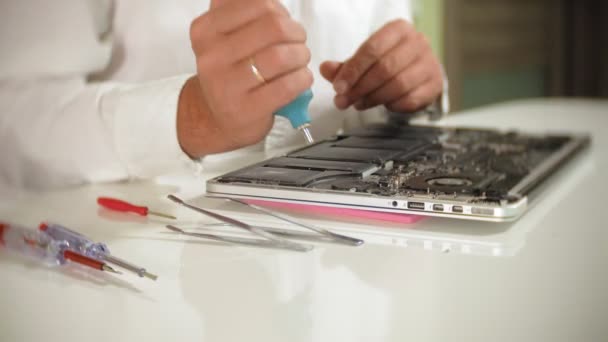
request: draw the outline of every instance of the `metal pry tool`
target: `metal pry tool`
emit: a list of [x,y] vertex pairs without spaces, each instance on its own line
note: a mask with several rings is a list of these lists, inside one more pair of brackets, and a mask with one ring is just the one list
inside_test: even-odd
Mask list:
[[[238,244],[256,247],[270,248],[274,248],[281,247],[271,240],[263,239],[247,238],[243,238],[230,236],[225,236],[214,234],[191,232],[175,226],[173,225],[165,225],[167,229],[179,234],[187,236],[205,239],[221,242],[233,244]],[[221,226],[233,226],[226,223],[219,223],[213,225],[214,227]]]
[[309,129],[311,121],[308,108],[313,97],[313,93],[311,89],[308,89],[297,97],[296,99],[284,107],[278,110],[275,114],[276,115],[284,117],[288,119],[294,128],[299,130],[304,134],[306,141],[310,144],[315,142]]
[[[209,211],[205,209],[187,203],[181,199],[174,195],[169,195],[168,199],[178,204],[207,216],[249,232],[257,236],[265,239],[271,243],[270,247],[281,248],[301,252],[308,252],[314,248],[310,245],[297,243],[290,241],[271,233],[259,228],[229,217]],[[185,232],[178,227],[172,226],[167,226],[167,228],[176,232],[184,234]],[[221,240],[228,242],[226,238],[216,235],[212,238],[215,240]],[[243,243],[231,238],[233,243]],[[246,244],[260,243],[258,239],[257,242],[249,242]],[[266,246],[267,242],[262,242],[262,244]],[[200,233],[197,237],[203,237]]]
[[[300,222],[286,214],[281,213],[238,199],[226,197],[208,196],[208,198],[219,198],[232,201],[248,207],[265,214],[300,227],[313,231],[325,237],[328,242],[338,243],[351,246],[359,246],[364,244],[363,240],[335,233],[323,228],[317,227],[313,225],[302,222]],[[280,235],[290,236],[288,232],[282,231]]]

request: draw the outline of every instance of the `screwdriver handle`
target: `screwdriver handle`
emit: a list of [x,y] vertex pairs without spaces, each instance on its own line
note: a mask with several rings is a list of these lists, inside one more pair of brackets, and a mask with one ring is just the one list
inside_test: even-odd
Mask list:
[[[96,243],[87,237],[73,230],[61,225],[48,223],[43,223],[39,225],[39,230],[47,234],[52,238],[58,241],[66,241],[68,250],[85,257],[95,259],[102,262],[91,267],[117,273],[104,262],[111,263],[137,274],[141,277],[147,277],[156,281],[156,276],[150,273],[144,268],[135,265],[111,255],[109,249],[104,243],[98,242]],[[65,257],[69,256],[73,257],[73,254],[66,255],[67,249],[64,253]]]
[[293,127],[297,129],[310,123],[311,121],[309,114],[308,108],[313,96],[312,90],[308,89],[297,97],[297,98],[287,105],[278,110],[275,114],[279,116],[283,116],[289,120]]
[[105,256],[110,254],[109,248],[103,243],[96,243],[89,238],[73,230],[61,225],[49,223],[43,223],[39,225],[39,230],[44,232],[57,241],[64,241],[68,243],[70,249],[86,256],[98,259],[103,259]]
[[9,224],[4,224],[0,221],[0,246],[5,247],[11,251],[24,256],[39,260],[49,265],[62,265],[66,263],[63,252],[67,247],[67,243],[63,241],[59,241],[52,239],[45,231],[32,230],[22,226]]
[[99,197],[96,202],[101,206],[114,211],[125,212],[131,212],[136,213],[142,216],[148,216],[148,208],[141,206],[137,206],[121,200],[112,198],[104,197]]

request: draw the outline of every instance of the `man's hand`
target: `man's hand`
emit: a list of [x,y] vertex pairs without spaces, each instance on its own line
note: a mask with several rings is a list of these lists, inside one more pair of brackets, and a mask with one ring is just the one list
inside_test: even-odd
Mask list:
[[353,105],[358,110],[365,110],[382,104],[388,109],[395,112],[413,112],[423,108],[436,100],[443,90],[443,78],[441,66],[431,49],[425,37],[420,33],[409,23],[403,20],[397,20],[389,23],[369,38],[358,50],[353,57],[343,63],[330,61],[322,64],[320,70],[323,77],[332,82],[337,94],[334,102],[339,109],[345,109]]
[[[272,127],[275,111],[286,105],[311,86],[313,79],[312,72],[306,67],[310,60],[310,52],[305,44],[306,33],[303,27],[292,19],[278,0],[212,0],[209,11],[192,22],[190,33],[191,41],[197,64],[197,75],[187,82],[180,95],[177,119],[178,139],[183,150],[192,157],[200,157],[209,154],[223,152],[254,144],[262,140]],[[262,83],[251,70],[252,60],[266,82]]]

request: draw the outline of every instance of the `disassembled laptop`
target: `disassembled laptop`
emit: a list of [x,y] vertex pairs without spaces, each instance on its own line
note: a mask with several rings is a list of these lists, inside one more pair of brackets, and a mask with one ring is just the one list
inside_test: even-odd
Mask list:
[[294,242],[288,239],[336,243],[354,246],[364,244],[362,240],[338,234],[300,222],[286,215],[252,203],[246,200],[275,202],[432,216],[439,216],[498,222],[515,220],[525,212],[533,191],[563,164],[590,143],[589,136],[563,135],[535,135],[492,130],[385,124],[365,127],[301,148],[282,157],[273,158],[207,181],[207,196],[227,199],[305,229],[308,233],[265,227],[257,227],[189,204],[174,196],[168,198],[179,204],[220,221],[220,225],[236,227],[252,234],[251,238],[245,238],[187,231],[171,225],[166,227],[179,234],[229,243],[303,251],[312,249],[311,245]]
[[461,218],[491,221],[508,221],[516,219],[525,211],[530,193],[564,162],[589,143],[589,137],[568,135],[533,135],[477,129],[382,125],[358,129],[292,152],[283,157],[275,158],[220,176],[207,182],[207,193],[212,196],[340,207],[345,208]]

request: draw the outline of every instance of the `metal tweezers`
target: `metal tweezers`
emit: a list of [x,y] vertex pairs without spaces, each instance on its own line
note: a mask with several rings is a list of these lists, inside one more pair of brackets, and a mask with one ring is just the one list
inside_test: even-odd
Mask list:
[[299,222],[285,214],[280,214],[265,208],[236,199],[221,197],[209,197],[229,200],[249,207],[253,209],[284,221],[310,230],[318,234],[303,233],[268,227],[253,226],[238,220],[222,215],[204,209],[187,203],[174,195],[169,195],[168,198],[174,202],[195,211],[223,222],[224,223],[219,225],[238,227],[262,238],[258,239],[242,238],[212,234],[189,232],[174,226],[167,226],[167,228],[180,234],[195,237],[230,243],[242,244],[252,246],[280,248],[303,252],[311,250],[314,246],[292,242],[285,238],[289,238],[312,241],[323,242],[338,243],[353,246],[359,246],[363,244],[363,240],[358,239],[334,233],[327,230]]
[[237,199],[225,197],[211,196],[206,196],[209,198],[215,198],[228,200],[251,208],[255,210],[268,215],[300,227],[310,230],[319,234],[328,240],[333,242],[353,246],[359,246],[363,244],[363,240],[339,234],[330,231],[322,228],[317,227],[297,221],[293,218],[285,214],[279,213],[263,207],[253,204]]

